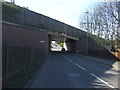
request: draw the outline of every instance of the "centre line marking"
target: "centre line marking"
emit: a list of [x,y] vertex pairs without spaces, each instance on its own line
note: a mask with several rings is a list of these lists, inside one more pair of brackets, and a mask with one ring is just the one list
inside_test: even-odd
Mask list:
[[75,65],[84,70],[86,69],[76,63],[74,63]]
[[[98,77],[92,73],[90,74],[93,76],[108,86],[112,88],[116,88],[114,87],[103,80]],[[74,63],[75,65],[84,70],[86,69],[84,68],[78,64],[76,63]],[[64,57],[65,58],[71,62],[74,62],[72,60],[67,57],[63,55]]]
[[[74,63],[74,64],[83,70],[84,70],[86,69],[76,63]],[[71,62],[74,62],[72,60],[67,57],[63,55],[63,56]]]
[[90,74],[99,80],[107,85],[112,88],[116,88],[112,86],[103,80],[98,77],[92,73]]
[[71,62],[74,62],[72,60],[63,55],[63,56]]

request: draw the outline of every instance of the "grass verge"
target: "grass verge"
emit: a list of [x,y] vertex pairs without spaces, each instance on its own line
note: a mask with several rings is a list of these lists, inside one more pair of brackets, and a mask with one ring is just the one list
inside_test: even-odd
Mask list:
[[5,88],[23,88],[31,78],[38,69],[40,67],[41,67],[45,60],[40,61],[42,62],[35,62],[29,65],[25,65],[25,67],[21,69],[12,75],[6,80],[8,81],[5,81],[4,89]]

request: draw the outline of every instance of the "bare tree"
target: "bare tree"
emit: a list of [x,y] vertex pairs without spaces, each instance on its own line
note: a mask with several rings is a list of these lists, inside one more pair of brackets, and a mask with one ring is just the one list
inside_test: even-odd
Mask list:
[[[80,27],[84,29],[88,29],[87,30],[89,33],[97,35],[100,38],[104,38],[105,40],[104,44],[102,41],[103,46],[104,45],[108,45],[108,41],[107,43],[106,40],[112,41],[114,40],[119,41],[120,39],[120,33],[119,35],[120,30],[119,32],[120,29],[117,28],[120,23],[120,2],[100,2],[102,3],[98,3],[93,9],[88,11],[89,13],[88,17],[86,14],[85,16],[84,14],[84,18],[83,16],[82,21],[80,21]],[[113,45],[117,44],[112,42],[111,42]],[[87,16],[88,18],[86,19]],[[109,44],[110,46],[110,41]]]

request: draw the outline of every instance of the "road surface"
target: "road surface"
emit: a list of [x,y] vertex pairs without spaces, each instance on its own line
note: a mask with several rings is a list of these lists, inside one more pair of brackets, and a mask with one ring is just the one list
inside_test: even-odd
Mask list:
[[55,52],[51,53],[46,61],[42,67],[38,72],[38,73],[34,78],[27,86],[30,86],[26,88],[118,88],[118,71],[109,66],[96,62],[88,60],[90,59],[84,58],[82,57],[77,54],[69,53],[53,53]]

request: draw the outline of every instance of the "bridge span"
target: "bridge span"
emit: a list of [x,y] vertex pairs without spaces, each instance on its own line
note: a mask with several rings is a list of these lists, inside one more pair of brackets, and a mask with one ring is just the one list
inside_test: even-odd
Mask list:
[[[72,26],[66,24],[57,20],[51,18],[35,12],[19,6],[6,2],[2,4],[3,10],[3,19],[2,23],[4,24],[3,27],[3,29],[5,25],[6,29],[10,27],[16,28],[13,31],[15,30],[16,30],[16,34],[17,33],[21,36],[17,30],[17,28],[20,29],[24,29],[25,32],[28,32],[25,29],[27,29],[28,30],[29,28],[29,33],[32,29],[32,32],[37,32],[47,34],[49,34],[45,37],[48,38],[48,42],[48,44],[50,40],[49,39],[54,39],[58,37],[61,38],[65,37],[67,41],[68,39],[68,43],[71,42],[73,42],[75,47],[74,50],[70,49],[73,51],[77,51],[81,52],[88,53],[88,49],[89,51],[98,50],[102,50],[103,48],[99,45],[97,43],[94,39],[95,36],[90,34],[88,38],[88,33],[85,32],[79,29]],[[39,41],[43,41],[43,42],[47,44],[47,42],[44,42],[45,41],[42,37],[44,36],[41,36],[42,39],[38,38],[40,39]],[[31,35],[30,37],[33,38],[35,37]],[[11,31],[13,30],[10,30],[11,28],[9,30]],[[23,30],[21,30],[22,33]],[[38,40],[37,42],[35,43],[38,43]],[[55,38],[53,38],[54,36]],[[68,46],[70,46],[69,44]],[[4,32],[3,33],[4,35]],[[40,35],[39,36],[40,38]]]

